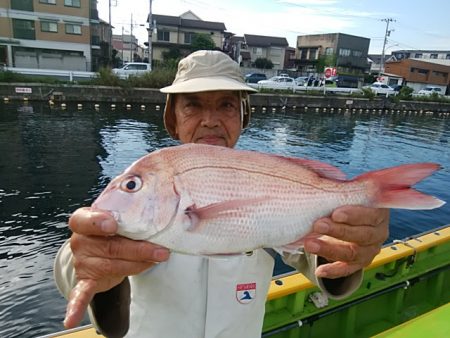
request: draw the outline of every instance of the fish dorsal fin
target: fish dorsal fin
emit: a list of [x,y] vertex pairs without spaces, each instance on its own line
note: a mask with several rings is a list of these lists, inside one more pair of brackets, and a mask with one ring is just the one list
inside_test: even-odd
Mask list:
[[330,179],[343,181],[347,179],[346,174],[336,167],[327,163],[319,161],[301,158],[287,157],[282,156],[274,155],[284,160],[304,167],[315,172],[321,177]]

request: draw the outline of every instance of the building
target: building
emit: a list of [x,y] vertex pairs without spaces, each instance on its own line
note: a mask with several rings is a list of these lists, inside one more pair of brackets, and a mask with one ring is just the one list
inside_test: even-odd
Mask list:
[[123,63],[136,61],[137,62],[142,62],[143,57],[140,46],[139,47],[137,38],[133,35],[127,34],[120,35],[113,35],[112,40],[113,49],[117,50],[118,54],[117,56],[121,59]]
[[420,59],[429,60],[427,59],[434,60],[450,60],[450,51],[434,50],[398,50],[391,53],[390,60],[397,61],[405,59]]
[[273,64],[273,69],[278,70],[284,69],[285,56],[286,50],[289,46],[286,38],[282,37],[265,36],[257,35],[244,34],[245,46],[250,55],[250,59],[253,64],[258,58],[264,58],[270,60]]
[[450,86],[450,60],[444,59],[430,59],[426,60],[413,58],[407,58],[397,61],[390,61],[385,63],[385,73],[394,74],[399,77],[403,78],[403,83],[414,89],[414,91],[418,91],[428,85],[433,85],[441,87],[445,93]]
[[111,30],[109,25],[98,19],[97,0],[0,0],[0,62],[11,67],[89,71],[96,70],[109,59],[110,52],[109,39]]
[[316,73],[321,62],[325,64],[321,66],[333,66],[337,67],[337,72],[341,74],[343,73],[360,75],[366,72],[369,67],[367,60],[370,39],[341,33],[332,33],[328,34],[305,35],[297,37],[296,56],[296,60],[297,68],[303,73]]
[[153,25],[156,30],[156,34],[152,34],[152,59],[161,61],[164,60],[164,53],[173,50],[177,50],[182,55],[190,53],[190,45],[195,34],[206,34],[211,37],[215,45],[218,49],[222,49],[224,41],[225,32],[226,28],[224,23],[207,21],[202,20],[192,12],[189,11],[179,16],[170,16],[153,14],[152,19]]

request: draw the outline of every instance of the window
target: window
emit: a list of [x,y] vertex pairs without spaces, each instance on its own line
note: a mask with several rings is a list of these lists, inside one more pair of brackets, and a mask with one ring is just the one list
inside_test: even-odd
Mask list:
[[157,40],[160,41],[165,41],[169,42],[170,40],[170,32],[168,31],[164,31],[158,30],[157,33]]
[[360,51],[354,50],[353,52],[352,50],[352,55],[355,57],[362,57],[362,52]]
[[432,54],[430,54],[430,58],[433,59],[437,59],[438,58],[438,54],[434,53]]
[[65,28],[65,30],[66,34],[70,34],[81,35],[81,26],[80,24],[76,24],[66,23]]
[[262,48],[260,47],[253,47],[253,53],[257,55],[261,55],[263,54],[262,52]]
[[81,7],[80,4],[80,0],[64,0],[64,5],[70,7]]
[[300,54],[301,52],[300,59],[302,60],[306,60],[307,58],[307,49],[301,49],[301,50]]
[[56,4],[56,0],[39,0],[40,3],[49,4],[55,5]]
[[423,54],[421,53],[416,53],[414,57],[417,58],[422,58],[423,56]]
[[192,42],[193,36],[194,38],[195,33],[191,32],[186,32],[184,35],[184,43],[189,44],[193,43]]
[[282,49],[280,48],[275,47],[271,47],[270,52],[271,55],[274,56],[281,56],[282,54]]
[[327,47],[325,50],[325,55],[332,55],[334,53],[334,49],[331,47]]
[[311,60],[316,60],[317,58],[317,53],[318,49],[316,48],[312,48],[314,49],[310,49],[310,53],[309,58]]
[[339,51],[339,55],[342,56],[350,56],[351,54],[351,50],[349,49],[341,48]]
[[58,32],[58,27],[57,22],[49,21],[41,21],[41,31],[44,32]]
[[13,19],[13,30],[14,38],[35,40],[35,26],[34,21],[29,20]]
[[33,6],[33,0],[11,0],[11,9],[21,10],[28,11],[34,11]]

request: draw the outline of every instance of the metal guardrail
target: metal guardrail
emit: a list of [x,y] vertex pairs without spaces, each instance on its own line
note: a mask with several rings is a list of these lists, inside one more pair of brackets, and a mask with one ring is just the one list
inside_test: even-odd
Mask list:
[[93,78],[97,76],[97,72],[92,72],[69,70],[42,69],[27,68],[7,67],[1,67],[1,71],[9,71],[25,75],[36,76],[47,76],[60,78],[65,79],[71,81],[78,79],[88,79]]

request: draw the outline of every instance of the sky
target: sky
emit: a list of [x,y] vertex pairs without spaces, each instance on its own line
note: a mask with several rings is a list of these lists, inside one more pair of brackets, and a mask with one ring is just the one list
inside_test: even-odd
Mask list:
[[[450,1],[446,0],[153,0],[152,9],[153,14],[178,16],[189,10],[205,21],[223,22],[228,32],[241,36],[245,34],[285,37],[291,47],[295,47],[297,36],[310,34],[343,33],[370,38],[369,54],[381,54],[386,30],[386,19],[394,19],[388,23],[390,32],[385,48],[385,53],[389,55],[392,51],[401,49],[424,50],[450,50]],[[145,24],[149,10],[149,0],[111,0],[111,23],[115,27],[114,34],[122,34],[122,26],[125,34],[129,34],[133,22],[133,33],[138,39],[141,46],[147,39],[147,29],[141,25]],[[109,0],[98,0],[99,17],[109,22]]]

